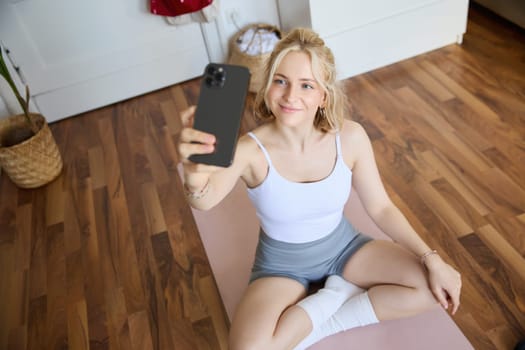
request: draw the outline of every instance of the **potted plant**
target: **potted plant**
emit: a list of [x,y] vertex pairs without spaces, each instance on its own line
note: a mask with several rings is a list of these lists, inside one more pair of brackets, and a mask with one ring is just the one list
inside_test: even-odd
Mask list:
[[0,166],[3,170],[16,185],[22,188],[36,188],[51,182],[59,175],[63,167],[62,158],[58,150],[57,145],[44,116],[40,114],[29,112],[29,89],[26,84],[25,98],[21,96],[12,78],[5,62],[2,47],[0,47],[0,74],[10,87],[19,103],[23,113],[18,115],[13,115],[6,118],[0,119]]

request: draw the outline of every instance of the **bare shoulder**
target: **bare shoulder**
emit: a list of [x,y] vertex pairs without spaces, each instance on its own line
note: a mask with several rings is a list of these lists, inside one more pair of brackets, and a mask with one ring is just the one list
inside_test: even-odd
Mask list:
[[[237,146],[236,154],[235,158],[238,159],[239,164],[242,168],[241,172],[241,176],[245,182],[249,187],[253,187],[260,182],[265,175],[267,170],[267,163],[263,153],[255,140],[247,134],[245,134],[239,138]],[[258,128],[253,131],[258,134]]]
[[[260,148],[254,138],[250,136],[246,132],[239,140],[239,145],[249,156],[253,156],[261,153]],[[263,125],[259,126],[251,131],[254,135],[262,144],[266,146],[266,144],[271,137],[269,130],[268,123]]]
[[340,133],[343,156],[346,162],[351,169],[359,157],[362,151],[367,149],[370,142],[369,138],[364,127],[360,123],[353,121],[349,120],[345,120],[341,129]]
[[248,160],[253,156],[257,149],[257,145],[254,139],[247,134],[244,134],[239,138],[236,151],[239,155],[241,155]]
[[242,168],[249,166],[250,161],[256,153],[257,149],[257,145],[255,141],[247,134],[243,134],[239,139],[237,145],[235,156],[235,162],[238,162]]
[[347,148],[346,145],[351,146],[355,146],[360,144],[363,142],[369,142],[369,138],[363,126],[357,122],[349,120],[345,120],[342,128],[340,133],[342,142],[344,148]]

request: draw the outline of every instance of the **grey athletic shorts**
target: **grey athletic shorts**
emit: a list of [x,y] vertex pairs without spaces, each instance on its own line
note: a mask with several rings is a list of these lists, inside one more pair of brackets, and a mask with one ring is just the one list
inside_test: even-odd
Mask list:
[[359,232],[343,217],[338,226],[328,235],[315,241],[303,243],[289,243],[270,238],[261,228],[253,267],[251,275],[250,282],[262,277],[279,276],[286,277],[299,281],[307,290],[311,282],[318,282],[330,275],[341,275],[346,264],[350,257],[372,238]]

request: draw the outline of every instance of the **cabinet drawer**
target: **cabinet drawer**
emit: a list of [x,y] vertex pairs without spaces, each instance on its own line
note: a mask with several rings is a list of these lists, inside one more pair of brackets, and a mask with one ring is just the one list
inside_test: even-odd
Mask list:
[[309,0],[308,3],[310,15],[311,25],[319,34],[325,37],[356,28],[410,11],[444,0],[370,0],[366,1],[358,0]]

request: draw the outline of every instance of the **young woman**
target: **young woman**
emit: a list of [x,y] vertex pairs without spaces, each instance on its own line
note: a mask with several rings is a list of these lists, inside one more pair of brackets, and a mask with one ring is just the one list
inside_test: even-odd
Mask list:
[[[300,28],[292,31],[278,43],[268,62],[264,87],[257,96],[255,103],[256,116],[266,122],[239,139],[233,163],[229,168],[220,168],[193,163],[188,160],[189,155],[213,152],[215,139],[213,135],[200,132],[192,128],[194,106],[182,114],[184,128],[181,133],[178,149],[183,162],[185,189],[189,203],[195,208],[204,210],[213,207],[227,195],[240,177],[246,183],[249,196],[254,204],[262,226],[250,283],[236,311],[230,330],[230,349],[302,349],[328,335],[351,328],[421,313],[438,303],[453,313],[458,309],[461,285],[460,275],[421,239],[389,198],[380,179],[370,140],[362,126],[345,118],[345,95],[337,83],[333,55],[318,35],[309,29]],[[357,191],[367,212],[374,221],[393,241],[373,240],[355,230],[343,215],[343,208],[353,188]],[[310,282],[327,278],[324,288],[305,298]]]

